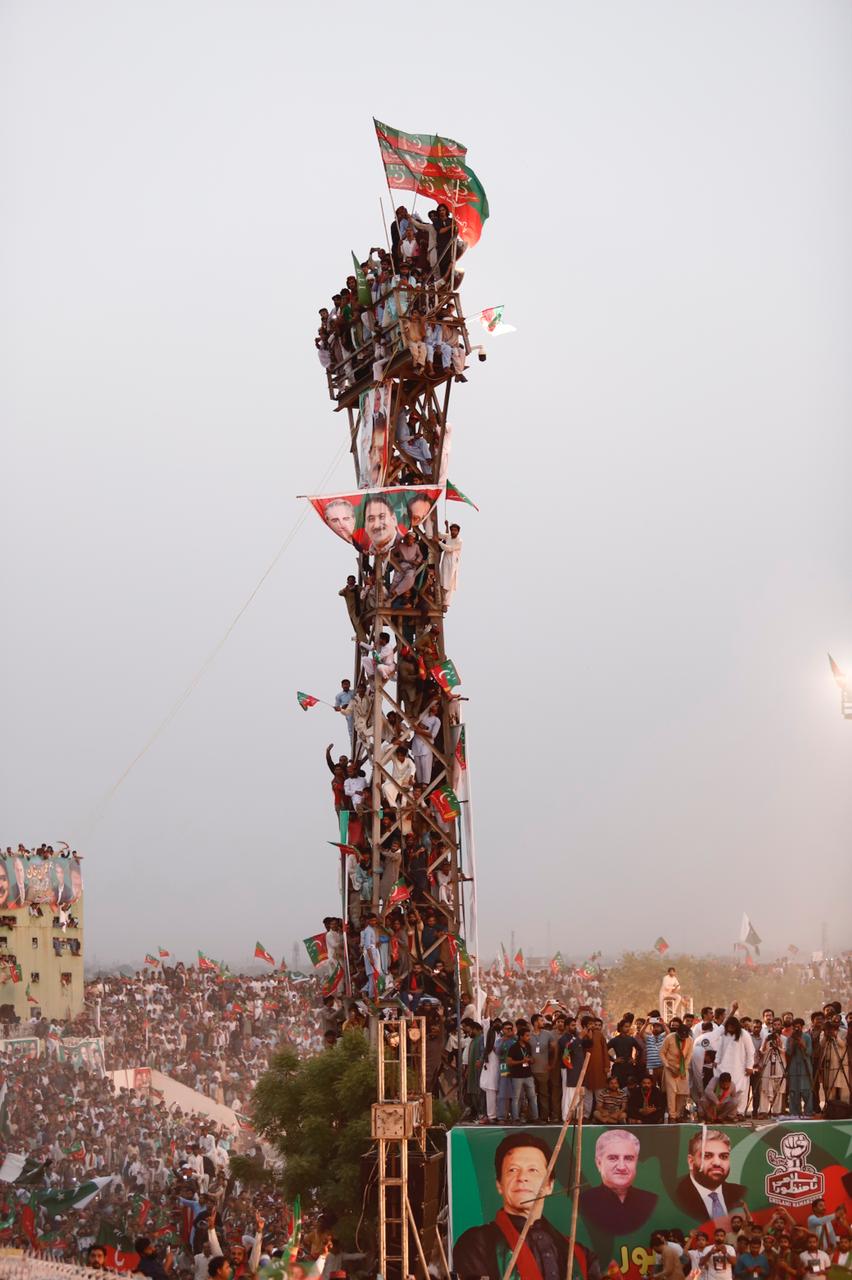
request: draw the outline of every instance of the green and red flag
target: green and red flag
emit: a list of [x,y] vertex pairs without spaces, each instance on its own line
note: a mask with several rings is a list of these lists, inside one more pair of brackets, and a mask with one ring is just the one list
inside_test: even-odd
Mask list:
[[198,954],[198,966],[199,970],[203,971],[220,972],[220,966],[214,961],[208,957],[199,949]]
[[275,963],[273,956],[267,951],[258,940],[255,945],[255,949],[254,954],[255,958],[262,960],[274,967]]
[[303,939],[304,944],[310,959],[313,965],[317,966],[328,958],[328,951],[325,932]]
[[447,501],[455,501],[464,503],[479,511],[478,506],[448,479],[446,483],[446,487],[445,496]]
[[339,962],[335,962],[333,969],[327,978],[322,982],[321,992],[323,998],[333,995],[340,986],[344,978],[344,971]]
[[448,933],[447,937],[451,960],[455,963],[457,956],[460,967],[470,967],[471,963],[471,959],[464,941],[459,934]]
[[63,1149],[63,1155],[72,1159],[83,1160],[85,1157],[85,1147],[82,1140],[77,1140],[67,1149]]
[[412,191],[446,205],[455,218],[461,238],[471,247],[477,243],[489,214],[488,201],[484,190],[476,175],[466,162],[467,148],[454,140],[436,135],[407,134],[374,119],[376,131],[389,188]]
[[398,880],[393,887],[389,895],[387,906],[393,906],[407,900],[411,897],[411,890],[402,880]]
[[459,800],[454,790],[448,784],[444,783],[432,789],[429,795],[429,800],[443,822],[448,822],[460,815],[461,810]]
[[328,843],[334,847],[338,848],[342,854],[346,855],[353,854],[357,857],[360,853],[360,850],[354,845],[346,843],[328,841]]
[[297,700],[301,708],[306,711],[318,703],[319,699],[301,691],[297,691]]
[[667,941],[664,937],[660,936],[656,940],[654,944],[654,949],[658,951],[659,954],[663,954],[669,949],[669,945]]
[[168,950],[158,946],[158,956],[161,958],[170,958],[170,954],[171,954]]
[[429,669],[430,674],[443,692],[448,693],[461,683],[456,667],[450,659],[446,658],[442,661]]
[[594,978],[600,974],[600,967],[596,964],[593,958],[586,961],[584,965],[578,970],[578,974],[581,978],[588,979]]
[[513,963],[521,972],[525,972],[525,962],[522,949],[519,949],[515,955]]
[[28,983],[25,992],[28,1003],[38,1006],[41,1002],[31,994],[31,990],[30,983]]
[[15,962],[10,967],[10,974],[12,983],[17,984],[21,982],[23,977],[22,968],[19,963]]
[[516,331],[515,326],[503,323],[504,305],[500,304],[497,306],[484,309],[479,315],[480,322],[488,334],[493,336]]
[[155,966],[155,967],[159,965],[159,959],[151,954],[152,953],[147,953],[145,957],[144,964],[147,965]]
[[551,959],[549,966],[551,973],[556,976],[563,971],[564,965],[561,952],[557,951]]

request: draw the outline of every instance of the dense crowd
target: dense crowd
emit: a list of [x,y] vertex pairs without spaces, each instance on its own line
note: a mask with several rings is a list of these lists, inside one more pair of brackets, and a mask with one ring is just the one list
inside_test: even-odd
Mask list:
[[380,382],[389,359],[397,352],[407,347],[415,372],[435,376],[453,371],[455,377],[463,379],[466,353],[459,321],[450,295],[459,285],[463,274],[456,266],[465,246],[457,235],[456,224],[446,205],[440,204],[421,219],[400,205],[391,224],[391,249],[373,247],[331,299],[332,306],[319,309],[320,323],[315,343],[322,367],[330,373],[332,390],[339,393],[360,382]]
[[675,971],[671,968],[661,987],[667,1018],[656,1007],[641,1017],[627,1011],[614,1026],[604,1020],[600,985],[574,974],[575,989],[566,1000],[551,975],[504,981],[489,991],[480,1019],[466,1009],[461,1049],[467,1117],[481,1122],[558,1121],[566,1117],[582,1075],[584,1115],[602,1124],[653,1123],[699,1118],[709,1122],[736,1122],[745,1118],[790,1116],[840,1118],[849,1116],[852,1073],[852,1038],[847,1037],[852,1011],[835,999],[805,1016],[765,1009],[758,1016],[740,1015],[737,1006],[703,1006],[699,1015],[681,1010]]

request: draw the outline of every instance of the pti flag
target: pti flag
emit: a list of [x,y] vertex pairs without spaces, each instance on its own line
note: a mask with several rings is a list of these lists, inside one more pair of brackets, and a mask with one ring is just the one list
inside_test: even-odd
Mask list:
[[322,985],[321,992],[323,998],[333,995],[340,986],[344,977],[344,971],[341,965],[336,961],[334,967],[331,973]]
[[461,683],[460,678],[453,662],[449,659],[445,659],[441,662],[430,668],[430,673],[434,680],[446,694]]
[[413,191],[446,206],[455,217],[461,237],[470,247],[477,243],[489,213],[488,201],[484,190],[475,173],[465,162],[467,149],[456,141],[436,135],[407,134],[374,119],[376,131],[389,188]]
[[388,897],[388,905],[393,906],[407,900],[411,897],[411,891],[409,887],[405,885],[403,881],[399,880],[394,885]]
[[315,697],[300,691],[297,691],[297,700],[301,708],[306,711],[317,704],[319,700]]
[[170,958],[170,952],[166,949],[159,947],[158,950],[158,954],[160,958]]
[[660,936],[656,940],[653,947],[662,955],[669,949],[669,945],[664,937]]
[[444,783],[434,789],[429,795],[429,799],[442,821],[448,822],[459,816],[461,810],[458,798],[453,790],[448,784]]
[[560,952],[557,952],[552,958],[549,965],[551,973],[556,977],[563,969],[563,960]]
[[352,250],[353,268],[353,272],[355,276],[357,285],[357,295],[359,304],[363,307],[371,309],[373,305],[373,301],[371,292],[364,269],[353,251]]
[[328,958],[328,951],[325,932],[303,939],[304,944],[310,959],[313,965],[317,966]]
[[514,964],[521,972],[525,972],[525,962],[522,950],[520,948],[516,953],[514,959]]
[[255,945],[255,949],[254,954],[255,958],[262,960],[274,967],[275,963],[273,956],[267,951],[258,940]]
[[485,309],[480,313],[479,318],[483,327],[489,335],[493,336],[516,331],[515,326],[503,323],[504,304]]
[[151,954],[146,954],[144,964],[147,965],[155,966],[159,965],[159,960]]
[[198,970],[205,971],[219,972],[220,966],[214,961],[209,958],[202,952],[198,950]]
[[477,505],[448,479],[446,482],[446,490],[445,495],[447,501],[455,501],[464,503],[469,505],[479,512],[479,509]]
[[454,754],[460,770],[465,771],[467,767],[466,740],[466,726],[463,724],[459,726],[459,731]]

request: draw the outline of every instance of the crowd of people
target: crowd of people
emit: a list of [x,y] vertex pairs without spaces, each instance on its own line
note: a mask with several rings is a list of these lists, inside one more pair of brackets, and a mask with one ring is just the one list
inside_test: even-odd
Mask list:
[[[0,1245],[16,1244],[68,1259],[113,1259],[112,1247],[133,1255],[136,1237],[148,1237],[151,1254],[171,1243],[175,1274],[206,1276],[206,1229],[213,1213],[219,1214],[214,1254],[224,1249],[237,1276],[246,1274],[259,1219],[263,1221],[263,1258],[286,1246],[292,1226],[292,1212],[268,1186],[243,1186],[230,1177],[230,1161],[237,1146],[262,1164],[265,1155],[246,1115],[254,1087],[276,1049],[287,1045],[304,1057],[320,1051],[319,980],[281,972],[216,977],[179,964],[154,966],[132,976],[105,975],[88,984],[84,1012],[68,1023],[34,1017],[0,1023],[0,1091],[0,1163],[17,1153],[27,1159],[15,1182],[0,1183]],[[150,1067],[238,1113],[237,1127],[220,1124],[205,1113],[167,1102],[156,1087],[115,1087],[110,1072]],[[68,1037],[100,1037],[104,1044],[105,1073],[75,1065],[55,1050]],[[302,1236],[316,1251],[304,1259],[306,1275],[330,1269],[336,1258],[328,1230],[318,1242],[314,1222],[307,1220]],[[83,1208],[65,1204],[59,1196],[92,1180],[111,1178]],[[21,1056],[34,1040],[42,1043],[38,1056]]]
[[739,1015],[737,1002],[664,1018],[657,1007],[640,1018],[628,1011],[612,1026],[592,992],[582,990],[574,1000],[541,999],[543,992],[533,990],[519,1013],[518,991],[511,988],[488,993],[480,1020],[466,1010],[461,1051],[468,1118],[484,1123],[559,1122],[566,1116],[582,1078],[584,1115],[597,1123],[624,1125],[700,1119],[713,1124],[782,1116],[841,1118],[850,1115],[850,1081],[852,1077],[852,1005],[846,1013],[840,1001],[832,1000],[804,1017],[765,1008],[759,1017]]
[[338,396],[360,382],[380,382],[390,360],[398,352],[407,348],[415,373],[436,377],[452,372],[455,377],[463,380],[466,354],[462,328],[451,297],[464,275],[456,266],[465,248],[447,205],[440,204],[420,219],[404,206],[397,207],[391,227],[391,249],[373,247],[331,299],[331,307],[322,307],[315,344],[322,367],[328,372],[332,393]]
[[807,1276],[824,1279],[830,1274],[837,1279],[852,1272],[852,1232],[843,1204],[830,1214],[824,1201],[818,1200],[811,1205],[805,1224],[798,1222],[783,1208],[776,1209],[767,1225],[761,1226],[746,1213],[730,1215],[730,1226],[719,1225],[714,1231],[695,1230],[688,1237],[680,1230],[653,1232],[649,1243],[655,1262],[655,1272],[665,1280],[683,1280],[686,1276],[700,1280],[800,1280]]

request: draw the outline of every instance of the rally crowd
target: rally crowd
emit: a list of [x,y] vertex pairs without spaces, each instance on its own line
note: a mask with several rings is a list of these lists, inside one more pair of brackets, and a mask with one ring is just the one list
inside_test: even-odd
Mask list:
[[461,1050],[468,1118],[484,1123],[559,1121],[565,1118],[582,1076],[584,1115],[596,1122],[622,1125],[693,1119],[730,1124],[747,1118],[789,1116],[840,1118],[849,1117],[852,1070],[852,1004],[846,1014],[840,1001],[831,1000],[805,1017],[766,1008],[759,1017],[738,1016],[738,1007],[703,1006],[700,1014],[672,1014],[666,1022],[657,1007],[641,1018],[628,1011],[612,1026],[606,1023],[595,998],[561,1001],[533,991],[519,1017],[516,993],[494,991],[487,996],[480,1021],[466,1009]]
[[459,285],[463,274],[456,265],[465,248],[447,205],[441,204],[419,219],[404,206],[397,208],[391,227],[391,250],[372,246],[366,259],[355,264],[355,271],[332,297],[332,306],[319,309],[320,323],[315,344],[322,367],[329,372],[332,392],[339,395],[358,382],[380,382],[387,363],[397,351],[408,348],[415,372],[435,376],[452,370],[456,378],[463,379],[466,353],[459,322],[450,295]]

